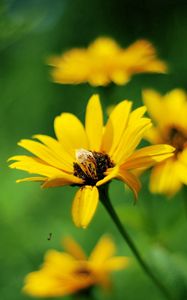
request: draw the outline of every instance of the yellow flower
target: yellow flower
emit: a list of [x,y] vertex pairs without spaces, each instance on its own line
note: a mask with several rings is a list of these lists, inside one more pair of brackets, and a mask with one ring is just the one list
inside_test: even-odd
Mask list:
[[155,122],[155,126],[148,131],[145,138],[153,144],[162,143],[170,144],[176,148],[174,156],[171,157],[154,167],[151,174],[150,185],[150,190],[154,193],[159,193],[169,195],[174,195],[181,188],[182,184],[187,184],[187,95],[182,89],[175,89],[163,96],[153,90],[145,90],[143,94],[144,102],[146,105],[150,115]]
[[98,204],[99,196],[99,187],[109,182],[114,178],[121,180],[129,186],[133,191],[136,197],[140,187],[139,179],[132,173],[136,168],[148,167],[173,155],[174,148],[168,145],[158,145],[146,147],[136,151],[135,150],[145,133],[151,126],[151,120],[142,116],[146,111],[145,107],[141,107],[131,112],[131,107],[132,103],[126,100],[119,103],[113,110],[105,126],[103,124],[103,119],[102,110],[98,95],[93,95],[89,101],[86,110],[85,128],[77,117],[69,113],[63,113],[54,120],[54,128],[57,139],[44,135],[37,135],[33,137],[39,141],[27,140],[22,140],[17,144],[34,154],[34,156],[19,155],[9,158],[15,161],[9,167],[22,170],[35,174],[40,175],[19,180],[17,182],[28,181],[41,181],[44,188],[68,185],[75,185],[80,187],[75,196],[72,208],[72,212],[74,223],[79,227],[86,227],[92,219]]
[[43,297],[49,297],[64,296],[75,293],[84,292],[94,286],[100,286],[104,288],[110,287],[110,272],[126,268],[129,262],[128,257],[117,257],[113,255],[116,251],[115,245],[111,239],[105,236],[101,238],[89,257],[87,257],[82,249],[73,239],[69,238],[64,240],[64,245],[67,252],[60,252],[53,250],[51,250],[46,253],[44,263],[39,271],[33,272],[26,276],[25,283],[23,291],[32,296]]
[[112,82],[118,85],[126,84],[131,78],[133,74],[150,72],[163,73],[167,72],[167,65],[156,57],[156,52],[152,44],[145,40],[139,40],[134,43],[125,49],[122,48],[111,38],[102,37],[97,39],[86,48],[76,48],[66,52],[60,56],[54,56],[49,59],[49,64],[55,67],[52,73],[53,80],[58,83],[67,84],[76,84],[88,82],[91,86],[105,86]]

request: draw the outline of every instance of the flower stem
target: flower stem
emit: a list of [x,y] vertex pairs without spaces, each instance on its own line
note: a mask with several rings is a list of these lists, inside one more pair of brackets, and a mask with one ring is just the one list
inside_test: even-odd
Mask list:
[[173,298],[162,283],[154,274],[149,267],[142,257],[131,238],[126,230],[123,226],[111,203],[108,193],[108,186],[106,186],[101,188],[100,191],[100,200],[109,214],[119,231],[126,242],[135,256],[140,265],[144,271],[152,280],[162,293],[165,297],[165,298],[169,300],[173,300]]
[[92,286],[89,286],[91,287],[86,288],[82,290],[81,290],[73,295],[73,298],[76,300],[86,300],[88,299],[92,300],[96,299],[94,298]]
[[183,196],[184,210],[186,216],[187,218],[187,186],[185,185],[184,185],[182,190],[183,194],[182,196]]
[[110,85],[105,86],[101,86],[98,88],[98,92],[101,96],[105,100],[109,103],[110,103],[111,98],[113,94],[115,87],[116,86],[112,83],[108,84]]

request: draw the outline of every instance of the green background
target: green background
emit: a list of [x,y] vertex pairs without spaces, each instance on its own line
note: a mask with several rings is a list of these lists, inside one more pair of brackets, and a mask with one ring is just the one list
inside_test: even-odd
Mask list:
[[[21,138],[28,138],[37,133],[53,135],[53,118],[65,110],[74,113],[83,120],[86,103],[92,93],[100,92],[103,109],[126,98],[134,101],[134,107],[141,105],[141,92],[143,88],[152,87],[164,93],[176,87],[186,88],[187,60],[187,1],[167,1],[77,0],[41,0],[15,1],[0,1],[0,137],[1,141],[0,152],[0,179],[1,183],[0,196],[0,243],[0,296],[2,300],[25,300],[31,298],[21,292],[25,275],[30,272],[38,269],[43,260],[43,254],[50,248],[61,249],[60,242],[63,237],[70,234],[80,242],[88,254],[102,234],[108,233],[113,237],[117,245],[119,255],[133,256],[131,252],[120,236],[101,203],[90,226],[85,230],[74,228],[71,217],[71,204],[76,188],[68,187],[42,190],[37,183],[16,184],[14,180],[24,177],[24,173],[8,169],[6,160],[13,155],[26,153],[16,145]],[[170,200],[165,197],[151,195],[147,189],[149,173],[142,177],[143,186],[137,205],[133,206],[133,197],[130,191],[124,191],[123,184],[116,181],[111,183],[110,192],[112,201],[123,223],[131,234],[136,244],[156,274],[178,300],[187,300],[187,193],[183,190]],[[50,81],[50,69],[46,64],[47,57],[54,53],[58,54],[74,46],[85,46],[99,35],[110,36],[116,39],[123,47],[140,38],[146,38],[156,46],[160,57],[169,63],[170,71],[169,75],[148,74],[135,76],[127,86],[114,87],[106,97],[104,89],[94,88],[86,84],[76,86],[55,84]],[[140,268],[133,257],[131,266],[126,270],[113,274],[113,291],[104,295],[98,288],[95,292],[95,299],[158,300],[164,299],[158,290]],[[52,239],[48,242],[47,237],[52,231]]]

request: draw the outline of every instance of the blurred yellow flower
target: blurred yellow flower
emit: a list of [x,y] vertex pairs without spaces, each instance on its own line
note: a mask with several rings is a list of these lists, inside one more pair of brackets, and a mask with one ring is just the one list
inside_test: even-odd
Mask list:
[[150,72],[163,73],[167,72],[167,65],[156,57],[156,52],[152,44],[145,40],[139,40],[134,43],[125,49],[122,48],[111,38],[102,37],[97,39],[86,48],[75,48],[66,52],[60,56],[54,56],[49,59],[49,64],[53,66],[52,77],[55,82],[65,84],[76,84],[88,82],[91,86],[105,86],[112,82],[118,85],[125,85],[130,79],[133,74]]
[[150,190],[154,193],[159,193],[169,195],[174,195],[181,188],[182,184],[187,184],[187,95],[182,89],[175,89],[170,92],[163,96],[162,96],[157,92],[153,90],[145,90],[143,93],[144,102],[150,115],[155,122],[155,126],[150,129],[146,134],[146,138],[151,144],[164,143],[172,145],[176,148],[174,156],[171,157],[154,167],[151,174],[150,185]]
[[92,286],[100,286],[104,288],[109,288],[111,284],[110,279],[110,272],[125,269],[128,265],[129,259],[126,257],[113,256],[116,251],[115,245],[109,237],[104,236],[99,241],[89,257],[87,257],[82,249],[71,237],[64,240],[64,246],[67,252],[59,252],[54,250],[50,250],[46,253],[44,263],[39,271],[32,272],[26,276],[25,283],[23,290],[26,293],[32,296],[41,297],[49,297],[66,296],[66,295],[88,291]]
[[39,181],[43,183],[44,188],[68,185],[75,185],[80,187],[75,196],[72,208],[72,212],[74,223],[79,227],[85,228],[91,220],[97,207],[99,198],[99,192],[98,188],[115,178],[121,180],[129,186],[133,191],[136,197],[140,187],[140,183],[137,177],[132,173],[136,168],[149,167],[173,155],[174,147],[167,145],[158,145],[146,147],[136,151],[134,150],[140,142],[147,130],[151,127],[151,120],[142,116],[146,111],[145,107],[141,107],[131,112],[132,102],[125,100],[119,103],[113,110],[105,126],[104,127],[102,109],[98,95],[93,95],[90,99],[86,108],[85,129],[80,121],[75,115],[68,113],[63,113],[54,120],[54,128],[57,139],[44,135],[37,135],[33,137],[39,141],[27,140],[22,140],[17,144],[34,154],[34,156],[19,155],[9,158],[15,161],[9,167],[26,171],[33,174],[37,174],[40,176],[18,180],[18,182],[27,181]]

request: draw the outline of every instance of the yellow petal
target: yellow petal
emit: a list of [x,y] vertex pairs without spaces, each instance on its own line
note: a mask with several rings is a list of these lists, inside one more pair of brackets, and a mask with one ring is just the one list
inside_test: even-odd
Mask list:
[[12,157],[8,160],[14,160],[17,162],[13,162],[9,167],[15,169],[17,169],[29,172],[29,173],[41,175],[47,177],[59,176],[63,173],[60,170],[46,164],[41,160],[37,158],[28,156],[23,156],[19,155],[17,156]]
[[138,178],[133,174],[125,170],[121,169],[120,169],[118,173],[118,179],[122,180],[125,184],[127,184],[132,191],[133,191],[135,198],[136,201],[138,198],[138,193],[141,188],[141,184]]
[[25,178],[17,180],[16,181],[17,183],[26,182],[32,181],[33,182],[42,182],[46,180],[48,178],[42,177],[27,177],[29,178]]
[[52,150],[54,155],[61,161],[63,165],[63,169],[67,171],[68,172],[72,172],[73,170],[73,162],[72,157],[68,152],[64,150],[62,146],[58,141],[51,137],[46,135],[36,135],[32,137],[35,138],[42,142],[45,145],[51,150]]
[[23,291],[31,295],[36,296],[48,297],[55,296],[62,296],[68,294],[74,290],[74,286],[71,280],[70,275],[74,270],[76,266],[76,260],[71,256],[66,253],[61,253],[54,250],[50,250],[46,253],[44,263],[42,267],[39,271],[28,274],[25,281],[25,285]]
[[125,64],[128,68],[130,73],[134,74],[135,73],[150,72],[154,72],[165,73],[167,70],[167,65],[162,61],[157,59],[156,57],[156,53],[155,49],[151,43],[145,40],[138,40],[131,45],[126,49],[123,52],[123,59]]
[[175,148],[169,145],[166,145],[163,144],[159,145],[149,146],[139,149],[141,150],[138,150],[130,156],[127,160],[121,167],[122,168],[127,169],[146,168],[147,168],[155,164],[164,160],[169,157],[173,156],[175,149]]
[[[24,148],[29,151],[48,164],[59,169],[68,169],[69,165],[70,164],[66,165],[64,160],[61,161],[60,157],[54,153],[55,152],[46,146],[38,142],[30,140],[26,140],[25,138],[25,140],[21,140],[18,144],[20,146]],[[72,167],[69,171],[70,173],[71,171]]]
[[121,102],[113,109],[113,110],[110,115],[108,121],[106,125],[104,134],[102,142],[101,150],[111,155],[114,151],[118,145],[119,143],[124,130],[126,128],[132,104],[132,102],[125,100]]
[[177,167],[177,173],[178,177],[183,184],[187,184],[187,165],[180,163],[179,163]]
[[45,178],[39,177],[32,177],[25,179],[18,180],[17,182],[28,181],[45,181],[45,182],[42,187],[50,187],[67,185],[76,184],[82,184],[83,180],[71,174],[66,173],[60,170],[47,165],[44,163],[39,159],[33,157],[25,156],[15,156],[9,159],[13,160],[17,160],[17,161],[13,163],[8,167],[26,171],[33,174],[37,174],[45,176]]
[[97,187],[93,186],[85,186],[81,188],[80,188],[76,194],[73,203],[72,210],[72,214],[73,220],[76,226],[86,228],[90,222],[96,210],[98,204],[99,196],[98,190]]
[[179,155],[178,153],[178,157],[177,157],[180,163],[187,165],[187,148],[185,148]]
[[54,273],[55,274],[62,274],[62,270],[63,268],[63,273],[64,275],[69,273],[70,272],[75,268],[77,263],[75,258],[71,255],[67,253],[54,250],[49,250],[45,253],[44,262],[42,266],[43,269],[50,271],[52,277]]
[[107,170],[106,175],[103,179],[99,180],[96,184],[96,186],[100,186],[108,182],[112,179],[116,177],[117,177],[118,171],[118,166],[114,166],[116,167]]
[[33,272],[27,275],[25,282],[25,287],[24,285],[23,291],[28,294],[35,297],[61,297],[73,294],[83,289],[88,287],[93,284],[93,279],[89,276],[76,276],[72,274],[65,274],[67,275],[62,274],[63,267],[62,266],[61,272],[61,276],[58,274],[51,276],[51,275],[48,271],[42,270],[37,272]]
[[181,182],[185,184],[187,184],[187,148],[185,149],[179,154],[178,155],[178,161],[176,163],[176,171]]
[[67,237],[63,239],[63,241],[64,249],[75,258],[78,260],[86,260],[86,256],[83,250],[80,246],[74,239],[70,237]]
[[146,106],[149,113],[149,114],[153,119],[154,120],[158,122],[164,118],[165,116],[165,111],[163,105],[164,105],[162,101],[162,96],[157,92],[153,90],[149,89],[143,91],[143,99],[144,103]]
[[127,267],[128,267],[129,263],[129,258],[125,257],[113,257],[111,258],[106,261],[105,268],[109,271],[115,271],[123,269]]
[[110,81],[108,77],[106,72],[98,71],[100,72],[97,72],[90,74],[88,79],[88,83],[93,86],[104,86],[108,85]]
[[44,188],[55,187],[69,185],[79,185],[84,183],[84,181],[82,179],[70,174],[68,174],[64,172],[63,172],[59,175],[61,176],[55,176],[51,177],[45,181],[43,185],[41,186]]
[[167,128],[165,127],[177,126],[186,128],[187,124],[187,120],[186,116],[187,112],[187,101],[186,103],[187,96],[185,92],[181,89],[175,89],[171,91],[162,96],[155,91],[153,90],[146,90],[143,92],[143,96],[145,104],[147,105],[148,111],[152,118],[156,121],[158,126],[161,130],[166,130]]
[[86,111],[85,129],[88,137],[89,146],[89,150],[98,151],[100,150],[101,142],[103,131],[103,117],[102,110],[100,102],[99,97],[98,95],[93,95],[90,99],[87,106]]
[[145,132],[144,139],[145,139],[151,143],[152,144],[159,144],[163,142],[163,138],[161,132],[157,129],[159,128],[153,127],[151,128],[147,131]]
[[66,273],[70,271],[74,268],[76,263],[76,259],[71,255],[67,253],[54,250],[49,250],[45,253],[44,262],[42,266],[45,269],[47,269],[51,271],[51,273],[54,273],[61,272],[61,269],[64,269],[64,273]]
[[129,126],[133,125],[134,123],[139,121],[143,116],[147,110],[146,106],[142,106],[138,108],[137,108],[131,112],[129,119]]
[[79,84],[79,83],[87,81],[89,73],[90,73],[90,62],[87,55],[86,51],[87,50],[79,48],[81,49],[73,49],[64,53],[61,57],[52,59],[52,66],[53,64],[56,68],[52,71],[52,76],[54,81],[59,83],[72,84]]
[[121,164],[132,154],[134,150],[140,142],[143,137],[145,133],[152,125],[150,119],[146,118],[141,118],[139,121],[132,126],[127,127],[127,128],[124,133],[118,146],[118,147],[112,156],[112,158],[116,163]]
[[68,113],[62,113],[61,115],[55,118],[54,125],[55,133],[58,139],[63,146],[66,151],[75,157],[75,150],[81,148],[88,149],[88,143],[86,135],[84,128],[82,124],[78,118],[72,114]]
[[110,76],[111,80],[112,81],[118,85],[122,85],[127,84],[130,79],[130,74],[127,74],[129,73],[122,70],[118,70],[113,72],[112,72]]
[[[147,130],[147,126],[150,126],[150,120],[146,118],[142,118],[146,110],[146,109],[145,105],[136,109],[132,112],[130,114],[128,119],[128,123],[126,127],[114,152],[111,156],[113,160],[117,163],[121,162],[121,161],[125,160],[125,158],[129,156],[129,151],[130,149],[130,153],[133,152],[132,148],[129,149],[130,144],[131,140],[132,142],[135,141],[135,146],[139,143],[142,137],[143,136],[138,133],[141,133],[141,129],[144,132],[148,131]],[[136,137],[136,139],[133,138]]]
[[115,53],[116,55],[120,49],[118,45],[113,39],[106,37],[99,37],[89,45],[88,50],[90,53],[95,54],[98,56],[100,55],[101,57],[105,56],[104,57],[108,56],[109,57]]
[[167,107],[171,108],[176,114],[176,110],[182,110],[186,105],[187,95],[185,91],[181,89],[175,89],[165,94],[164,99],[165,104],[166,102],[166,107]]
[[152,193],[167,194],[165,195],[171,196],[175,194],[181,187],[181,183],[180,179],[178,175],[178,162],[171,158],[168,158],[167,160],[161,163],[154,167],[151,174],[150,183],[150,189]]
[[98,265],[102,264],[108,259],[112,257],[116,250],[115,244],[114,243],[111,239],[111,238],[107,236],[103,236],[99,241],[92,252],[89,258],[89,260],[93,262],[93,263]]
[[[45,272],[39,271],[37,272],[33,272],[28,274],[25,279],[25,283],[23,288],[23,292],[29,295],[36,297],[42,297],[53,296],[57,294],[57,289],[59,289],[57,285],[56,284],[56,280],[53,279],[55,278],[50,278]],[[62,295],[67,294],[62,292]]]
[[163,95],[163,102],[165,114],[165,117],[162,122],[166,126],[168,125],[166,124],[172,125],[174,124],[175,126],[178,125],[180,129],[182,127],[186,128],[187,126],[187,120],[186,116],[187,114],[187,96],[186,92],[181,89],[175,89]]

